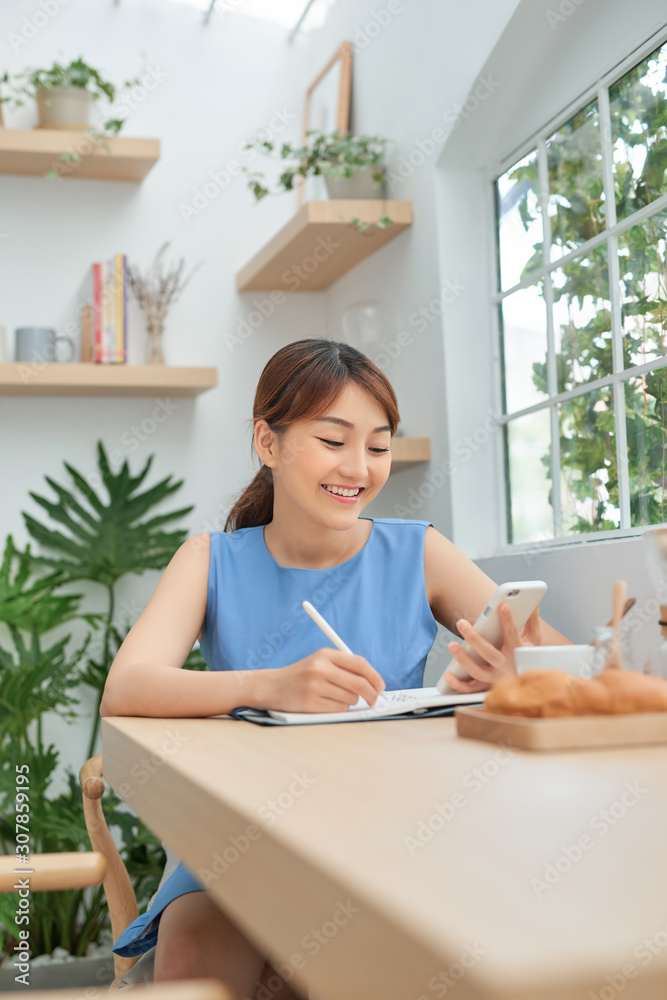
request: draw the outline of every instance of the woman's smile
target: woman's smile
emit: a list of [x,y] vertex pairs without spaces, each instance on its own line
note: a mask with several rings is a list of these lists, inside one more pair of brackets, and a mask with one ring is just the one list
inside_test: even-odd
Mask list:
[[350,487],[334,484],[321,484],[324,491],[334,500],[338,502],[350,504],[355,504],[363,493],[365,488],[357,486]]

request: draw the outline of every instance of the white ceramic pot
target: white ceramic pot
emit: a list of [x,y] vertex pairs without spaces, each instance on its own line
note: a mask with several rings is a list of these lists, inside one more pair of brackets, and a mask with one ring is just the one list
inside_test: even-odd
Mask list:
[[[67,954],[63,949],[57,948],[52,956],[44,955],[30,960],[29,990],[64,989],[78,989],[89,986],[101,988],[107,987],[113,982],[114,976],[113,954],[110,946],[90,946],[95,953],[87,956],[73,957]],[[17,983],[15,977],[20,973],[13,965],[13,960],[8,960],[0,969],[0,992],[13,992],[26,991],[26,986],[22,983]]]
[[373,172],[378,168],[368,167],[357,171],[348,178],[334,178],[324,175],[328,195],[330,199],[381,199],[385,197],[385,185],[377,185],[373,179]]
[[38,113],[39,128],[77,130],[82,130],[93,124],[94,95],[83,87],[55,87],[51,89],[37,89],[35,95]]

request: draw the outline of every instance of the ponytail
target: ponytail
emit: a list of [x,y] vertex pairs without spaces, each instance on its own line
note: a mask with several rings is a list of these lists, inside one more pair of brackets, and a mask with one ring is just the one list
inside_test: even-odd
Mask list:
[[269,467],[263,465],[251,482],[238,497],[227,518],[224,531],[232,532],[242,528],[268,524],[272,519],[274,494],[272,473]]
[[[295,421],[313,419],[325,414],[349,382],[358,385],[368,393],[384,411],[393,435],[399,423],[398,405],[393,388],[383,372],[367,357],[350,345],[325,339],[306,339],[286,345],[268,361],[260,377],[253,406],[253,423],[264,419],[273,431],[280,433]],[[240,494],[226,520],[225,532],[269,524],[273,517],[274,490],[272,470],[263,465],[248,487]]]

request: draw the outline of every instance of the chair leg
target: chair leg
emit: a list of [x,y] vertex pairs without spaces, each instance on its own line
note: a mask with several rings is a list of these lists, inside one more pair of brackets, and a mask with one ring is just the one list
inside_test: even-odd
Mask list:
[[[105,788],[102,776],[102,755],[97,755],[83,765],[79,775],[83,794],[83,804],[86,827],[93,849],[103,854],[106,860],[106,872],[103,883],[110,914],[113,938],[117,939],[120,935],[138,915],[137,902],[130,878],[107,826],[100,800]],[[129,957],[114,955],[114,972],[116,980],[129,971],[138,962],[139,956]]]

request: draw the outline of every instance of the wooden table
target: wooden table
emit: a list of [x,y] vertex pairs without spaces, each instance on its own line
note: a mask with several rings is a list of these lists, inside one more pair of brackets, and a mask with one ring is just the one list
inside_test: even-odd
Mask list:
[[533,755],[456,737],[451,718],[266,729],[224,718],[188,719],[106,718],[102,724],[104,777],[156,834],[176,852],[252,939],[320,1000],[425,1000],[454,996],[456,1000],[616,1000],[664,1000],[667,995],[667,746]]

